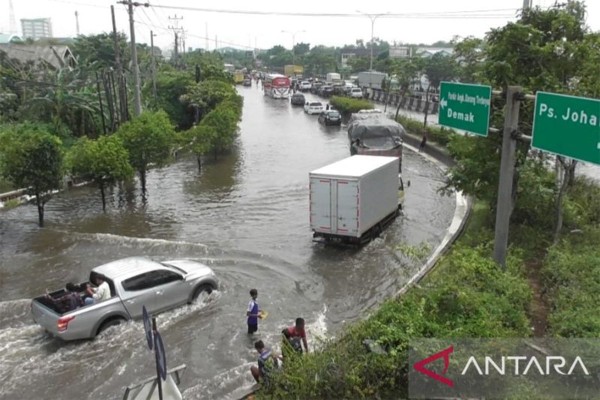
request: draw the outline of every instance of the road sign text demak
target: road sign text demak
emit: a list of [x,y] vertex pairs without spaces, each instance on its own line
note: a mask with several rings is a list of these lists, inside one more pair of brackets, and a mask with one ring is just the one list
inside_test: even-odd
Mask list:
[[452,118],[456,120],[470,122],[475,122],[474,119],[474,114],[470,112],[468,113],[457,112],[452,110],[453,109],[448,108],[448,110],[447,114],[448,118]]

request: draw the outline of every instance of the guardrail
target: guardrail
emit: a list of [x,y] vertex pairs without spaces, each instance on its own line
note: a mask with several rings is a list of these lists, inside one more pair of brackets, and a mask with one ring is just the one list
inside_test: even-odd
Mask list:
[[[421,112],[425,112],[425,107],[427,103],[425,101],[422,97],[412,96],[401,96],[397,93],[388,93],[378,89],[368,89],[364,91],[363,98],[369,100],[380,103],[386,103],[391,106],[400,106],[400,108],[411,111]],[[437,114],[439,110],[439,101],[430,101],[427,106],[429,114]]]

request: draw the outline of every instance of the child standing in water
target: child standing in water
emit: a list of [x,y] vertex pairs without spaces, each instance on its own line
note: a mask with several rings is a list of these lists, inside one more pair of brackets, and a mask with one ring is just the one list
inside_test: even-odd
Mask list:
[[258,321],[260,309],[258,304],[256,301],[258,294],[257,289],[251,289],[249,293],[250,293],[251,299],[248,305],[247,312],[247,316],[248,334],[254,334],[258,329]]

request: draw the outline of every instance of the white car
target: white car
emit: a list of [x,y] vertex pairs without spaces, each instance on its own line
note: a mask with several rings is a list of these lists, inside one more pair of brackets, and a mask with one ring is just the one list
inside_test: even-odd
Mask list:
[[320,102],[306,102],[304,106],[304,111],[309,114],[320,114],[324,109],[323,104]]
[[353,98],[361,98],[363,97],[363,93],[361,89],[362,88],[354,87],[356,88],[352,88],[349,93],[349,96]]
[[310,90],[312,86],[312,84],[308,81],[302,81],[299,85],[299,89],[302,91]]

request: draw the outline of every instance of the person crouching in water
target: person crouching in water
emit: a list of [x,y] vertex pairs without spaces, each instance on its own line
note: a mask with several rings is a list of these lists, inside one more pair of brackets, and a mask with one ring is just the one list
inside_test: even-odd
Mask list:
[[260,340],[255,343],[255,348],[259,355],[258,358],[258,362],[256,366],[251,366],[251,372],[253,377],[257,383],[261,383],[261,381],[268,386],[270,376],[279,365],[279,357],[271,350],[266,348],[262,340]]
[[[283,353],[284,351],[284,356],[290,355],[295,353],[298,354],[302,354],[303,351],[302,346],[303,344],[305,352],[308,352],[308,348],[305,329],[305,322],[303,318],[297,318],[295,322],[295,326],[288,327],[283,330],[282,334],[284,338],[284,342],[282,348]],[[294,352],[290,352],[291,349]]]

